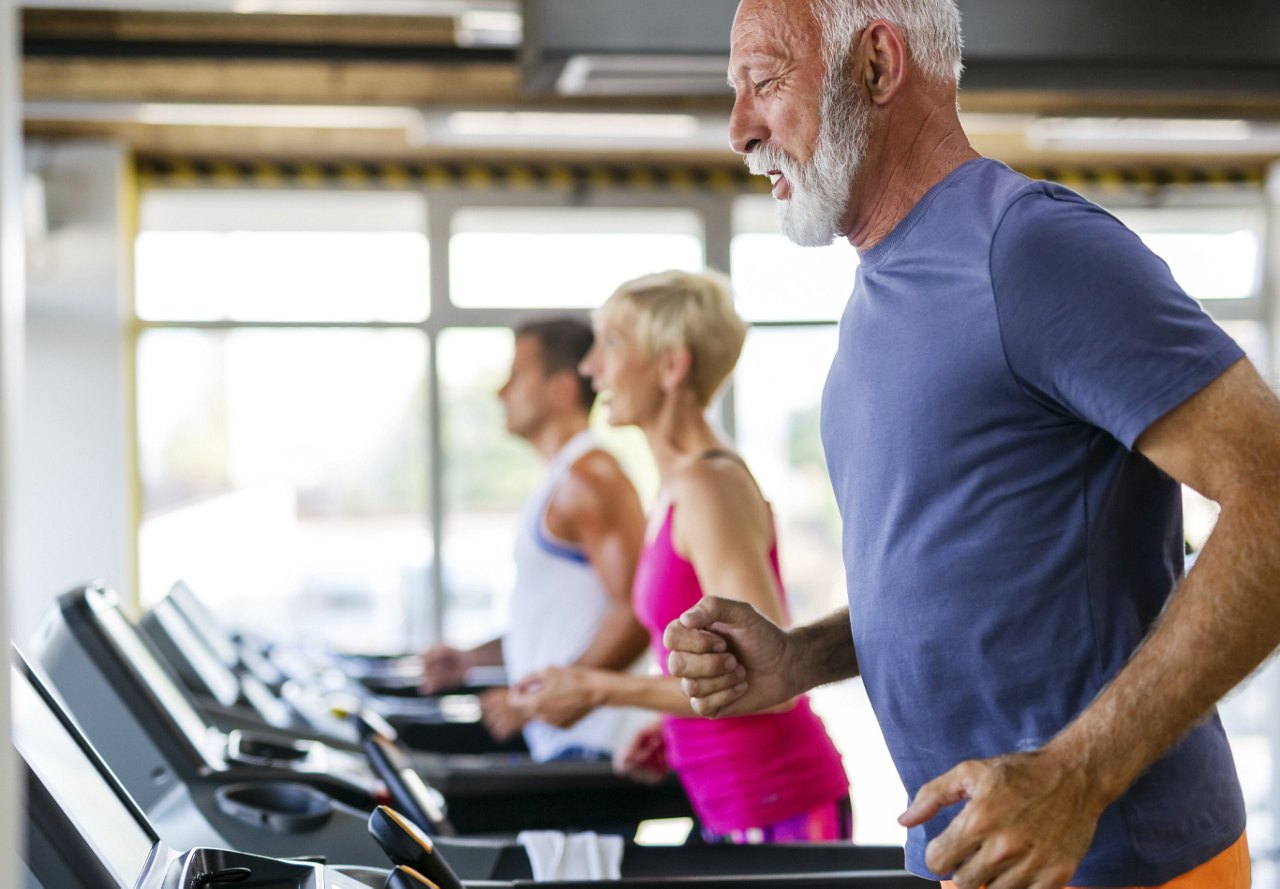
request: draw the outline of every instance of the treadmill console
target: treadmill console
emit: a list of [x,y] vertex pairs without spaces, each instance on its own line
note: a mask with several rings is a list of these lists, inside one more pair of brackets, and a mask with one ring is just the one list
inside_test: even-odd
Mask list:
[[157,603],[149,612],[149,618],[153,619],[181,656],[186,666],[206,692],[223,707],[231,707],[239,702],[241,695],[240,682],[234,671],[215,654],[205,641],[194,630],[171,599],[166,598]]
[[115,593],[102,587],[93,586],[61,598],[60,603],[66,619],[84,622],[83,631],[100,633],[109,639],[118,656],[128,662],[160,704],[170,720],[193,750],[198,751],[208,766],[216,768],[221,763],[220,741],[166,669],[121,612]]
[[30,774],[29,829],[24,855],[28,874],[43,889],[197,889],[231,882],[246,889],[363,889],[384,884],[385,872],[361,867],[347,874],[315,863],[283,860],[219,849],[197,848],[182,855],[163,844],[145,815],[82,736],[57,700],[18,653],[11,669],[11,683],[14,743]]
[[[41,694],[17,668],[13,666],[11,673],[13,736],[19,754],[95,855],[116,886],[132,888],[157,852],[158,839],[134,802],[116,783],[99,759],[70,732],[52,707],[49,699]],[[31,861],[30,865],[38,878],[45,862]]]
[[226,634],[219,620],[191,590],[184,581],[177,581],[165,597],[195,629],[202,629],[206,643],[219,659],[229,668],[235,668],[241,659],[236,646]]

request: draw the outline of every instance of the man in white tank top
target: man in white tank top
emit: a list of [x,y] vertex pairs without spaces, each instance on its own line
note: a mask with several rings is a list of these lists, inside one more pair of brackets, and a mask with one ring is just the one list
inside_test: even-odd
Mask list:
[[[528,441],[548,462],[547,474],[525,509],[515,549],[516,578],[508,633],[469,650],[439,645],[423,654],[424,690],[430,693],[461,685],[469,668],[503,665],[510,681],[549,666],[573,664],[619,670],[629,669],[645,652],[648,640],[631,607],[631,584],[644,533],[644,514],[637,494],[615,459],[601,448],[588,429],[588,416],[595,393],[576,369],[592,344],[592,328],[576,319],[529,323],[517,329],[511,375],[498,394],[505,409],[507,431]],[[530,721],[507,704],[506,689],[487,691],[481,700],[484,722],[496,739],[504,740],[522,729],[533,758],[539,761],[570,757],[603,758],[627,744],[638,725],[634,714],[615,709],[596,709],[566,730]]]

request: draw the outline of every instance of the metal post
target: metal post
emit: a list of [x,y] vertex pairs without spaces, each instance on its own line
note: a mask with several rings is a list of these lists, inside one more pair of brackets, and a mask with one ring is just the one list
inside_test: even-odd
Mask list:
[[[12,543],[14,532],[13,500],[15,423],[20,415],[19,398],[21,388],[24,318],[24,257],[20,120],[19,17],[16,2],[0,0],[0,638],[8,640],[10,599],[14,596]],[[5,668],[0,670],[0,734],[5,740],[0,745],[0,886],[17,886],[19,835],[19,824],[24,822],[15,757],[10,742],[9,671],[6,658]]]

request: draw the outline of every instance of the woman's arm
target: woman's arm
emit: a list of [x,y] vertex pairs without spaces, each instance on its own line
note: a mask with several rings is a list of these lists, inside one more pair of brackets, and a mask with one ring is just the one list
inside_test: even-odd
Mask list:
[[[774,538],[771,515],[753,480],[739,462],[730,460],[699,460],[672,486],[673,544],[680,555],[691,562],[703,593],[749,603],[776,624],[785,624],[783,602],[769,558]],[[679,716],[697,716],[677,677],[644,676],[578,667],[556,667],[527,676],[514,686],[511,702],[532,717],[566,728],[598,706],[634,706]],[[746,681],[746,670],[729,659],[726,673],[698,681],[703,696],[733,688]],[[788,701],[773,709],[784,710],[792,706]]]
[[785,609],[770,558],[774,540],[774,531],[770,509],[743,465],[732,459],[703,459],[695,462],[672,487],[673,514],[672,525],[673,543],[678,553],[692,563],[704,596],[714,596],[746,602],[778,626],[786,626]]
[[573,666],[548,668],[529,675],[512,687],[508,702],[528,716],[562,728],[571,726],[595,708],[603,706],[626,706],[642,708],[678,716],[696,716],[688,698],[681,692],[679,680],[673,677],[635,674]]

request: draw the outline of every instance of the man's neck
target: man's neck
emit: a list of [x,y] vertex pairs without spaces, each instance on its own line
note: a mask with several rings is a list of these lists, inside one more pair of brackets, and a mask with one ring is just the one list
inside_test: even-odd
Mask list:
[[576,435],[588,428],[587,416],[575,413],[551,418],[527,439],[537,452],[548,462]]
[[855,210],[854,217],[845,231],[849,242],[861,252],[870,249],[883,240],[911,211],[930,189],[961,165],[980,156],[970,143],[960,124],[953,107],[936,107],[921,114],[921,109],[908,107],[888,114],[901,114],[914,122],[910,125],[885,119],[881,131],[898,134],[886,139],[872,139],[854,188],[851,205]]

